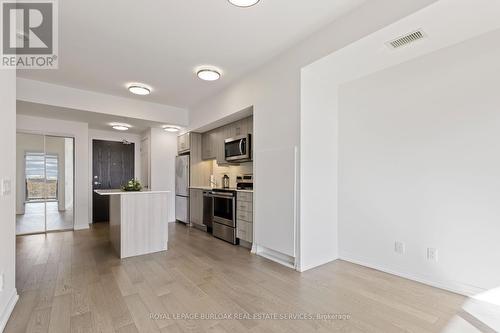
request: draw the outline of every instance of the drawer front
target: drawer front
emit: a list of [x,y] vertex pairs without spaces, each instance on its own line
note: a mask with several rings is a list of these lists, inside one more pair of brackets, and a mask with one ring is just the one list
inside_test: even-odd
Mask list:
[[236,244],[236,232],[235,228],[232,228],[218,223],[214,223],[213,226],[213,236],[220,239],[224,240],[233,244]]
[[237,201],[237,209],[238,211],[253,212],[253,206],[252,202],[244,201]]
[[237,200],[239,201],[243,201],[252,202],[253,200],[253,193],[245,192],[237,192]]
[[239,210],[238,212],[237,210],[237,220],[243,220],[252,223],[253,221],[253,213],[251,212],[243,211]]

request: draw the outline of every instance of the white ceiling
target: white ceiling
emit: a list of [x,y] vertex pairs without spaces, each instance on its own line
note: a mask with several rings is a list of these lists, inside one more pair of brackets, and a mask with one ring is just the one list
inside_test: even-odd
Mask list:
[[90,129],[102,130],[120,132],[111,128],[110,123],[125,123],[131,125],[130,130],[126,133],[140,134],[150,128],[160,128],[167,124],[128,117],[123,117],[102,113],[98,113],[80,110],[28,102],[17,100],[17,114],[24,115],[46,118],[80,122],[87,123]]
[[[367,0],[315,0],[301,1],[279,0],[261,0],[258,5],[248,8],[240,8],[230,5],[227,0],[173,0],[151,1],[123,0],[59,0],[59,70],[22,70],[17,73],[22,77],[82,89],[120,96],[132,97],[125,89],[126,84],[132,82],[143,82],[153,86],[153,93],[146,97],[134,97],[142,100],[182,107],[189,107],[222,89],[233,81],[264,63],[327,24],[359,6]],[[194,71],[195,67],[207,64],[218,66],[223,72],[223,78],[216,82],[203,82],[196,78]]]

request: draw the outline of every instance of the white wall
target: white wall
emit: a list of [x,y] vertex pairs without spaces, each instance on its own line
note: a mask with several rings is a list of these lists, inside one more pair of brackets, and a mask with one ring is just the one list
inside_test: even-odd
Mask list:
[[140,178],[144,188],[150,188],[150,159],[150,130],[147,130],[145,134],[144,132],[141,137],[140,147],[141,171],[141,176]]
[[177,155],[177,134],[173,133],[169,133],[159,128],[151,128],[147,135],[150,140],[150,172],[151,190],[166,190],[171,192],[168,195],[168,222],[175,222],[175,158]]
[[52,135],[71,137],[75,138],[75,190],[74,205],[75,219],[74,230],[85,229],[89,227],[89,200],[88,189],[89,169],[88,160],[89,156],[88,143],[88,125],[84,123],[45,118],[36,117],[21,115],[17,115],[17,130],[23,132]]
[[310,75],[307,71],[302,74],[303,83],[301,93],[302,100],[301,121],[301,173],[300,248],[300,270],[304,271],[329,262],[338,258],[338,223],[337,219],[338,205],[337,183],[338,161],[338,118],[335,105],[337,101],[336,95],[337,91],[331,87],[329,76]]
[[[339,224],[341,256],[460,290],[490,289],[500,286],[500,225],[497,220],[500,215],[500,95],[497,90],[500,85],[500,45],[491,41],[500,39],[500,31],[496,31],[342,86],[340,92]],[[436,263],[426,260],[426,247],[438,248],[440,260]],[[402,257],[393,252],[395,240],[406,242],[406,254]]]
[[73,209],[74,201],[74,144],[74,140],[71,138],[65,138],[65,185],[64,183],[65,189],[65,210]]
[[264,251],[271,250],[285,255],[292,263],[297,255],[296,236],[296,220],[298,205],[299,184],[297,180],[299,169],[295,148],[300,145],[300,68],[332,52],[435,1],[433,0],[411,1],[396,3],[390,0],[371,0],[357,10],[334,23],[278,57],[262,68],[224,90],[218,95],[202,102],[190,111],[190,128],[198,128],[250,106],[254,105],[254,137],[255,209],[255,241]]
[[[472,3],[466,0],[441,0],[338,51],[313,63],[302,70],[301,133],[303,140],[301,144],[302,153],[301,160],[302,184],[306,184],[302,189],[301,229],[308,229],[301,239],[301,252],[309,252],[308,258],[324,257],[324,249],[317,245],[318,240],[328,241],[322,233],[324,227],[328,230],[337,222],[335,212],[327,210],[314,211],[314,195],[323,194],[322,200],[329,198],[323,205],[327,207],[337,206],[334,184],[338,181],[335,173],[325,173],[322,182],[317,181],[316,174],[319,165],[325,163],[333,165],[338,151],[336,147],[344,143],[334,142],[338,135],[339,122],[335,120],[339,113],[338,89],[340,85],[417,58],[477,37],[500,28],[498,17],[500,13],[500,3],[486,0]],[[340,258],[355,262],[467,294],[474,293],[477,289],[464,284],[444,282],[439,280],[413,275],[404,270],[394,270],[370,261],[365,261],[360,257],[351,256],[340,248]],[[430,37],[422,41],[396,51],[386,48],[385,42],[416,28],[422,28]],[[332,233],[330,254],[338,250],[338,240],[343,239],[342,229],[339,228],[338,239],[334,239],[337,233]],[[325,140],[327,133],[331,134],[330,148],[322,153],[316,144]],[[457,58],[453,55],[441,62],[452,62]],[[306,269],[314,266],[315,260],[304,265]],[[449,17],[450,21],[443,26],[443,17]],[[322,183],[329,183],[333,188],[324,187]],[[364,98],[362,94],[357,94],[358,99]],[[312,209],[306,210],[307,205]]]
[[2,158],[0,161],[0,180],[5,179],[11,181],[11,192],[8,196],[0,194],[0,274],[3,278],[3,288],[0,292],[0,331],[2,331],[18,298],[17,292],[15,286],[15,189],[16,162],[14,157],[16,153],[16,86],[16,71],[3,69],[0,72],[0,112],[2,118],[0,122],[0,149],[5,156],[11,158]]

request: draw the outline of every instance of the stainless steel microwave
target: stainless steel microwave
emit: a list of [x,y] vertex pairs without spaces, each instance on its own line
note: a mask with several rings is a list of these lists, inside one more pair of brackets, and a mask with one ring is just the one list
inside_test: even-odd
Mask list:
[[225,160],[229,162],[238,162],[249,161],[252,159],[251,144],[251,134],[247,134],[239,136],[233,138],[229,138],[225,140]]

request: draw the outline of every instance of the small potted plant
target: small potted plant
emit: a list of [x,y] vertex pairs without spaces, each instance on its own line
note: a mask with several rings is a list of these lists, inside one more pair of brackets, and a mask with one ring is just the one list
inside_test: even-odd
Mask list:
[[142,186],[139,181],[135,179],[130,179],[126,184],[122,186],[122,190],[125,191],[141,191],[142,187]]

